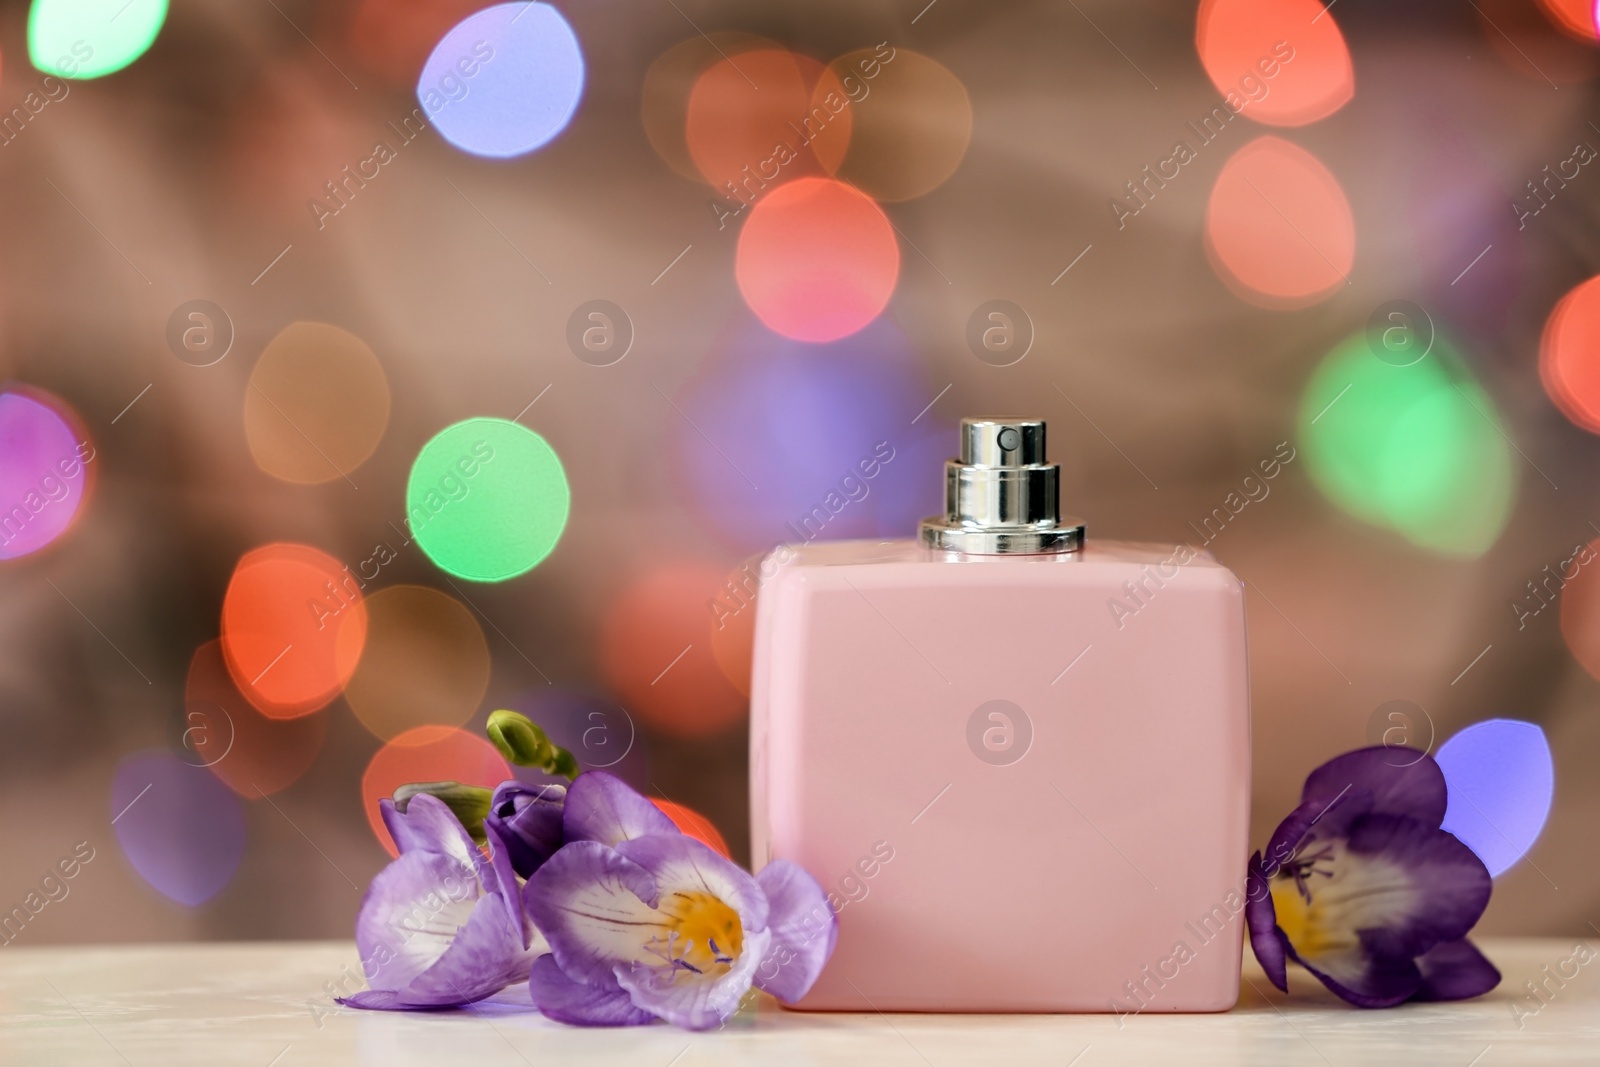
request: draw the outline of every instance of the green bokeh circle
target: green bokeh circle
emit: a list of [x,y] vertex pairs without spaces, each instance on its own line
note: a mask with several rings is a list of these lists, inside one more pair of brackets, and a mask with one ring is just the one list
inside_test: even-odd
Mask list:
[[159,34],[168,11],[168,0],[33,0],[28,21],[28,46],[30,62],[43,73],[81,80],[100,77],[122,69],[147,52]]
[[436,565],[456,577],[483,582],[503,581],[527,572],[546,558],[558,543],[570,513],[570,489],[561,461],[543,437],[517,423],[497,418],[472,418],[446,428],[425,444],[412,466],[406,493],[407,530]]
[[1360,335],[1332,350],[1313,374],[1300,401],[1299,430],[1312,480],[1335,505],[1363,521],[1395,530],[1420,547],[1451,556],[1474,557],[1488,550],[1508,521],[1515,492],[1517,470],[1493,403],[1449,345],[1440,338],[1426,359],[1399,367],[1376,358]]

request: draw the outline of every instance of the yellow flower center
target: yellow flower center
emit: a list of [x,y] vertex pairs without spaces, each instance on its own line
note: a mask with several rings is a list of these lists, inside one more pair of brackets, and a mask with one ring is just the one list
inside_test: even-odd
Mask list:
[[713,895],[700,892],[677,892],[661,902],[665,928],[677,937],[673,956],[701,973],[720,967],[726,968],[737,958],[742,947],[743,933],[740,918],[734,909]]
[[1314,890],[1309,901],[1302,894],[1293,877],[1281,873],[1270,885],[1278,924],[1301,957],[1312,959],[1323,955],[1353,947],[1359,942],[1350,928],[1334,928],[1328,920],[1334,918],[1321,903],[1322,895]]

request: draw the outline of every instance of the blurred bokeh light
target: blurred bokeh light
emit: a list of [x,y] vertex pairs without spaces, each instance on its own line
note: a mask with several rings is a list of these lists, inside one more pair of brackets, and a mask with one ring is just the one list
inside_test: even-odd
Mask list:
[[1476,557],[1497,540],[1509,517],[1516,481],[1510,450],[1500,428],[1494,404],[1440,337],[1435,339],[1431,351],[1402,367],[1380,360],[1364,334],[1337,346],[1319,365],[1305,389],[1300,408],[1299,429],[1311,477],[1332,502],[1356,518],[1397,531],[1420,547],[1451,555]]
[[1348,47],[1333,15],[1317,0],[1202,0],[1197,16],[1196,45],[1207,74],[1231,108],[1260,123],[1282,126],[1299,126],[1325,118],[1344,106],[1354,94],[1353,67]]
[[34,66],[43,72],[69,78],[92,79],[119,71],[135,61],[152,46],[169,12],[167,0],[33,0],[28,21],[29,56]]
[[1525,595],[1519,590],[1519,601],[1530,615],[1541,612],[1544,606],[1559,597],[1559,615],[1562,637],[1570,654],[1592,678],[1600,679],[1600,568],[1593,565],[1600,556],[1600,538],[1580,546],[1580,550],[1553,569],[1557,572],[1553,583],[1545,571],[1527,582]]
[[652,801],[685,835],[695,838],[725,857],[731,857],[727,842],[712,822],[703,815],[687,807],[659,797],[652,797]]
[[1587,41],[1597,40],[1596,7],[1594,0],[1536,0],[1557,26],[1577,39]]
[[459,148],[474,155],[498,158],[521,156],[544,146],[568,127],[583,94],[586,67],[579,41],[563,15],[549,4],[533,2],[500,3],[475,12],[445,34],[425,62],[416,89],[422,108],[444,137]]
[[1600,277],[1594,277],[1574,288],[1557,303],[1547,319],[1540,347],[1539,370],[1546,393],[1559,410],[1576,425],[1593,433],[1600,433]]
[[498,582],[523,574],[543,561],[555,547],[565,528],[570,507],[570,491],[562,462],[543,436],[505,419],[475,418],[448,427],[428,441],[413,463],[406,492],[407,530],[433,562],[451,575],[481,582]]
[[244,403],[244,426],[251,453],[263,471],[290,483],[315,484],[346,478],[371,456],[386,430],[392,401],[384,370],[372,350],[353,333],[324,323],[298,322],[287,327],[266,347],[253,369]]
[[790,342],[741,317],[729,325],[698,377],[686,384],[677,401],[687,418],[673,428],[676,473],[695,516],[724,543],[742,555],[781,543],[823,539],[912,536],[920,519],[939,510],[941,484],[927,472],[939,469],[953,447],[950,425],[926,409],[936,393],[903,330],[883,317],[859,333],[829,345]]
[[832,61],[813,93],[813,109],[842,99],[849,121],[831,123],[816,141],[816,151],[829,172],[878,201],[904,201],[923,196],[942,185],[960,166],[972,137],[972,107],[966,88],[949,69],[927,56],[904,48],[854,50]]
[[425,586],[397,585],[378,590],[367,596],[367,636],[361,661],[345,689],[345,698],[360,721],[380,739],[388,740],[419,726],[430,724],[460,726],[475,714],[489,682],[490,656],[484,635],[473,614],[455,598]]
[[294,543],[275,543],[249,551],[237,563],[222,602],[221,639],[229,671],[241,691],[259,709],[273,718],[291,718],[314,712],[334,700],[354,673],[366,639],[368,623],[364,599],[353,576],[336,559],[317,549]]
[[292,718],[271,718],[252,705],[239,691],[227,669],[220,641],[214,640],[199,646],[190,662],[184,690],[184,716],[180,758],[190,764],[207,768],[238,795],[251,800],[281,791],[301,778],[320,754],[329,728],[326,711]]
[[1446,741],[1435,755],[1448,784],[1449,803],[1442,828],[1466,843],[1496,877],[1510,869],[1531,849],[1546,823],[1554,793],[1554,769],[1551,751],[1542,729],[1534,723],[1509,719],[1492,719],[1472,725]]
[[640,116],[647,139],[659,156],[678,174],[695,181],[706,180],[690,152],[687,137],[690,97],[701,75],[722,61],[732,61],[744,53],[756,51],[783,52],[775,42],[755,34],[738,31],[717,31],[690,37],[669,48],[653,61],[645,73],[641,99]]
[[1324,299],[1348,283],[1355,254],[1356,237],[1352,211],[1338,180],[1312,153],[1278,137],[1264,135],[1243,147],[1228,160],[1213,187],[1206,217],[1206,248],[1221,279],[1245,299],[1269,308],[1296,308]]
[[13,386],[0,393],[0,560],[13,559],[35,552],[55,541],[71,527],[83,509],[93,484],[96,453],[66,403],[42,391]]
[[247,841],[242,804],[232,791],[207,770],[191,765],[164,750],[147,750],[124,757],[117,765],[111,784],[109,814],[113,831],[125,858],[147,885],[175,902],[192,908],[209,900],[230,883],[245,853]]
[[824,67],[816,59],[781,49],[740,51],[711,64],[697,78],[690,93],[685,114],[685,136],[688,152],[701,176],[728,202],[727,210],[736,212],[772,192],[771,186],[822,172],[810,142],[831,128],[836,135],[848,136],[849,110],[812,112],[811,95]]
[[621,694],[629,709],[648,725],[674,737],[689,738],[720,733],[745,719],[746,701],[719,670],[710,642],[711,603],[726,576],[721,568],[698,562],[678,561],[657,565],[627,587],[609,608],[601,635],[601,662],[608,682]]
[[815,343],[834,341],[861,330],[884,310],[899,275],[900,255],[893,227],[880,207],[867,196],[840,181],[822,178],[799,178],[772,191],[754,205],[739,236],[736,270],[739,288],[751,310],[772,330],[791,339]]

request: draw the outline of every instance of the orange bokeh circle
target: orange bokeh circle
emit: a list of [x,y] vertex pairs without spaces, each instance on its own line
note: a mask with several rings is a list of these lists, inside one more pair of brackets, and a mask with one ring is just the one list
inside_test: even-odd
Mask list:
[[746,713],[746,700],[721,673],[712,649],[708,629],[711,599],[716,596],[726,574],[720,568],[698,563],[676,563],[659,567],[628,587],[612,605],[601,631],[601,661],[606,678],[632,712],[647,724],[667,734],[687,738],[714,734],[740,722]]
[[[1529,82],[1551,88],[1575,85],[1594,78],[1600,66],[1595,63],[1594,36],[1576,28],[1552,7],[1523,0],[1474,0],[1473,7],[1482,36],[1504,65]],[[1571,0],[1564,0],[1559,6],[1566,11]]]
[[185,685],[185,717],[181,745],[187,751],[180,756],[188,763],[205,766],[237,794],[253,800],[279,791],[294,783],[310,768],[322,748],[327,732],[327,716],[315,713],[288,720],[265,715],[240,694],[224,661],[221,641],[213,640],[201,645],[192,657]]
[[1347,283],[1355,252],[1355,229],[1352,211],[1338,180],[1314,155],[1299,146],[1270,135],[1248,143],[1227,161],[1213,186],[1206,217],[1206,248],[1217,275],[1245,300],[1269,308],[1302,307],[1322,300]]
[[355,671],[367,634],[366,608],[354,578],[335,558],[306,545],[275,542],[246,553],[237,564],[224,596],[221,624],[221,642],[229,672],[242,693],[269,718],[291,718],[317,711],[336,697]]
[[687,807],[661,798],[651,797],[652,803],[672,820],[682,833],[702,842],[725,857],[731,859],[731,854],[724,837],[707,817]]
[[1207,74],[1233,110],[1265,125],[1302,126],[1329,116],[1350,100],[1355,90],[1350,51],[1333,17],[1318,0],[1201,0],[1196,22],[1196,47]]
[[833,124],[813,140],[813,150],[827,171],[879,201],[902,202],[928,194],[945,182],[962,163],[971,140],[973,117],[969,94],[958,77],[937,61],[905,48],[897,48],[885,62],[879,49],[858,49],[833,60],[813,90],[812,113],[846,103],[844,114],[850,122]]
[[1548,318],[1541,339],[1539,367],[1541,380],[1547,395],[1571,422],[1592,433],[1600,433],[1600,275],[1575,287],[1558,302]]
[[[1585,546],[1591,562],[1585,563],[1582,558],[1583,550],[1569,561],[1562,561],[1553,569],[1565,584],[1559,589],[1560,605],[1560,626],[1563,639],[1572,655],[1591,676],[1600,679],[1600,568],[1595,565],[1594,556],[1600,553],[1600,538]],[[1522,600],[1532,604],[1536,595],[1542,600],[1542,595],[1529,593]],[[1550,596],[1556,595],[1547,578],[1543,586]]]
[[703,178],[730,201],[731,209],[767,194],[776,184],[823,172],[809,143],[819,135],[848,137],[850,114],[847,106],[834,113],[824,107],[812,108],[812,91],[823,74],[823,65],[813,58],[780,49],[760,49],[737,53],[715,63],[698,76],[690,93],[685,118],[685,138],[689,155]]
[[861,330],[882,312],[895,287],[901,261],[894,229],[878,204],[846,183],[824,178],[802,178],[777,188],[755,204],[739,237],[735,277],[748,306],[770,329],[794,340],[817,343],[836,340]]
[[1600,38],[1600,34],[1597,30],[1593,0],[1538,0],[1539,5],[1557,27],[1576,39],[1593,42]]
[[486,738],[454,727],[426,725],[406,731],[384,745],[371,759],[362,776],[361,791],[363,806],[370,826],[377,840],[393,855],[399,854],[383,824],[378,801],[390,797],[402,785],[421,782],[452,781],[491,789],[514,777],[511,768]]
[[689,150],[686,133],[690,95],[701,75],[721,61],[736,60],[743,53],[754,51],[781,51],[781,47],[769,39],[739,31],[715,31],[706,35],[687,38],[660,55],[647,69],[641,94],[640,118],[648,140],[659,156],[677,173],[696,181],[704,179]]

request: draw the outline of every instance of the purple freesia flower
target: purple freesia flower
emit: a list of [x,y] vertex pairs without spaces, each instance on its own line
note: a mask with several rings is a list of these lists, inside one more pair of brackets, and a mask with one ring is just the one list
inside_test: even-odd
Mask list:
[[1483,862],[1453,835],[1441,829],[1448,791],[1441,769],[1428,755],[1410,749],[1381,746],[1351,752],[1325,763],[1307,778],[1300,805],[1278,825],[1266,852],[1253,855],[1248,869],[1246,914],[1253,950],[1272,983],[1287,993],[1286,961],[1297,961],[1340,997],[1360,1007],[1387,1007],[1409,1000],[1453,1000],[1481,995],[1500,983],[1499,971],[1465,938],[1488,904],[1493,882]]
[[694,1030],[713,1027],[734,1013],[752,984],[790,1002],[807,992],[831,954],[838,924],[817,881],[785,860],[771,863],[755,878],[698,841],[682,834],[656,806],[610,775],[593,771],[580,775],[566,794],[563,816],[563,847],[537,870],[524,886],[524,906],[551,950],[533,963],[530,985],[533,1002],[549,1018],[581,1025],[635,1025],[659,1018]]
[[477,1001],[527,977],[535,957],[546,950],[522,912],[515,876],[502,876],[480,852],[449,807],[429,794],[411,797],[403,814],[388,798],[379,802],[383,818],[401,854],[375,877],[363,899],[356,924],[356,940],[370,988],[338,1002],[366,1009],[414,1010],[452,1007]]
[[562,813],[567,790],[560,785],[529,786],[511,779],[494,790],[484,825],[494,856],[503,853],[517,876],[526,879],[562,846]]

